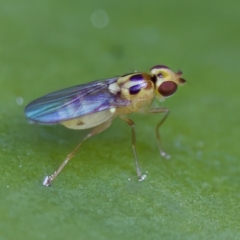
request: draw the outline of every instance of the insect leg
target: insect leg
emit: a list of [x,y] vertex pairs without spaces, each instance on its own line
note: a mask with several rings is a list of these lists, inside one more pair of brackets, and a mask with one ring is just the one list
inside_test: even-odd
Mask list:
[[146,175],[142,175],[138,162],[138,160],[136,152],[136,141],[135,126],[134,122],[130,119],[124,116],[120,116],[120,118],[126,122],[130,127],[131,125],[132,131],[132,148],[134,156],[135,165],[137,173],[138,179],[138,181],[143,181],[146,177]]
[[64,160],[60,166],[52,175],[48,176],[46,176],[43,182],[43,185],[46,186],[50,186],[52,181],[56,178],[63,169],[66,166],[70,159],[74,157],[76,153],[79,149],[84,141],[85,141],[91,137],[98,134],[99,133],[105,130],[111,125],[112,119],[113,118],[111,118],[107,120],[107,121],[100,125],[93,128],[91,132],[84,137],[83,139],[75,148],[71,153],[67,155],[66,159]]
[[161,156],[167,159],[170,159],[170,155],[168,155],[164,150],[163,152],[161,141],[160,132],[159,134],[159,129],[166,119],[169,113],[169,109],[165,108],[155,108],[147,110],[147,113],[165,113],[164,117],[161,120],[157,125],[156,128],[156,137],[157,143]]

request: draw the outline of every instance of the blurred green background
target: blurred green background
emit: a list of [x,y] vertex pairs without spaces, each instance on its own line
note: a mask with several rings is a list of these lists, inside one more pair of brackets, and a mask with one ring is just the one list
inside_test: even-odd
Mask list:
[[[1,0],[0,7],[0,163],[1,184],[0,189],[0,239],[197,239],[240,239],[240,170],[239,137],[240,39],[240,1],[234,0],[205,1],[174,0],[160,1],[113,1],[101,0],[97,1],[17,0]],[[172,110],[162,129],[163,143],[165,150],[173,156],[169,162],[159,156],[155,141],[154,130],[160,116],[132,116],[136,124],[137,138],[137,148],[141,169],[148,172],[148,178],[143,182],[137,182],[131,147],[131,132],[128,126],[117,119],[110,129],[84,143],[82,149],[50,187],[46,188],[41,185],[44,176],[53,172],[67,155],[85,135],[86,131],[73,131],[60,126],[48,127],[28,124],[23,113],[24,107],[32,100],[52,91],[90,81],[124,74],[135,70],[148,72],[150,68],[157,64],[167,65],[176,71],[181,69],[189,83],[179,89],[173,97],[164,102],[163,106]]]

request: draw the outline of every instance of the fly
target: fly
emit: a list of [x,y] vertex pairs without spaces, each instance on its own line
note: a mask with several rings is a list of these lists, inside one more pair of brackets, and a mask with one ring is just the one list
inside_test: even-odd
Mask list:
[[95,81],[85,84],[72,87],[48,94],[31,102],[25,109],[25,114],[30,121],[41,124],[61,124],[68,128],[77,130],[86,129],[91,129],[87,135],[83,139],[76,147],[66,158],[55,172],[51,176],[46,176],[43,182],[43,186],[49,186],[53,180],[57,177],[69,161],[76,153],[84,141],[95,135],[107,129],[111,124],[114,118],[119,117],[127,123],[132,128],[132,147],[137,175],[139,181],[143,181],[147,176],[141,173],[135,148],[136,143],[135,124],[127,115],[131,113],[164,113],[162,120],[156,125],[156,139],[161,156],[169,159],[169,155],[162,150],[159,129],[167,117],[169,112],[168,108],[151,108],[151,104],[155,98],[163,99],[172,95],[176,92],[178,85],[182,85],[186,82],[182,77],[182,71],[174,72],[168,67],[163,65],[156,65],[151,69],[149,73],[136,72],[118,77]]

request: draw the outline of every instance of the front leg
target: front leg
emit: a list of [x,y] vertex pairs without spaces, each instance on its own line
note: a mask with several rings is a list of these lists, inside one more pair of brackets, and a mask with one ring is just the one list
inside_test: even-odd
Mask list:
[[166,159],[170,159],[170,155],[169,155],[164,151],[163,151],[162,147],[160,134],[159,131],[160,126],[163,124],[167,117],[169,113],[169,109],[165,108],[152,108],[154,109],[149,109],[144,112],[145,113],[164,113],[164,115],[160,122],[157,124],[156,129],[156,137],[157,143],[161,156],[165,158]]

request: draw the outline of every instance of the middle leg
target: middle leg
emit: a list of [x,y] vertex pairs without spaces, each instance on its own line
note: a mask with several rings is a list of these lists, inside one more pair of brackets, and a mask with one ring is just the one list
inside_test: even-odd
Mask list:
[[136,138],[135,127],[134,122],[130,119],[124,116],[120,116],[120,118],[126,122],[130,127],[131,125],[132,131],[132,148],[134,156],[134,160],[137,174],[138,178],[138,181],[143,181],[146,177],[146,175],[142,175],[138,162],[138,160],[136,150]]

